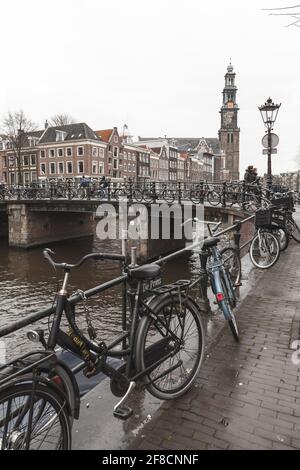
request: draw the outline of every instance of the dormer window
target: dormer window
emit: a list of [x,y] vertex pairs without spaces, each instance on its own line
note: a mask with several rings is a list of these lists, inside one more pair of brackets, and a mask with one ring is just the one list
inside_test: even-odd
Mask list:
[[57,130],[56,131],[56,142],[64,141],[66,137],[67,133],[63,131]]

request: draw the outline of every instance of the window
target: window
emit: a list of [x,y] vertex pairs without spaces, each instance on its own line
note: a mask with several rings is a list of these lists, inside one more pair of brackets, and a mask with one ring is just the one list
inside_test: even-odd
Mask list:
[[73,163],[71,162],[67,162],[67,172],[68,174],[72,174],[73,172]]
[[84,162],[82,161],[78,161],[78,172],[79,174],[83,174],[84,172]]
[[105,149],[101,148],[99,150],[99,157],[103,158],[104,156],[104,150]]
[[114,149],[113,153],[114,157],[118,157],[118,147],[114,147]]
[[67,149],[67,155],[68,157],[72,156],[72,148],[70,147],[68,148]]
[[116,135],[114,135],[114,142],[117,143],[118,141],[118,136]]
[[64,172],[64,164],[63,162],[59,162],[58,165],[58,172],[59,174],[63,174]]
[[24,166],[28,166],[29,164],[29,156],[25,155],[24,157],[23,155],[23,164]]
[[110,144],[108,147],[108,151],[111,152],[112,150],[112,148]]
[[84,154],[84,148],[82,147],[77,147],[77,156],[83,156]]
[[113,162],[113,167],[114,169],[118,169],[118,162],[115,158]]
[[41,163],[40,166],[40,173],[41,175],[45,175],[46,173],[46,165],[45,163]]
[[110,165],[112,163],[112,159],[113,158],[109,157],[108,162]]
[[30,160],[31,166],[36,166],[36,157],[33,153],[30,157]]
[[53,162],[51,162],[50,165],[50,174],[55,174],[56,172],[56,164]]
[[103,164],[101,161],[99,164],[99,174],[103,174],[104,173],[103,168]]
[[60,148],[58,150],[58,157],[63,157],[63,150],[64,149]]
[[24,172],[24,180],[25,184],[27,184],[31,181],[30,180],[29,172]]
[[46,156],[46,154],[45,150],[41,150],[40,152],[40,156],[41,158],[45,158]]
[[97,162],[93,161],[92,164],[92,173],[95,174],[97,173]]
[[2,158],[3,163],[3,167],[7,167],[7,158],[8,157],[4,156]]
[[36,171],[32,171],[31,174],[31,180],[32,182],[37,181],[37,175]]
[[53,158],[54,156],[55,158],[55,149],[50,149],[49,152],[49,157]]
[[93,157],[97,157],[98,156],[97,147],[93,147],[92,150],[92,155]]
[[56,140],[57,142],[62,141],[64,141],[65,137],[66,137],[67,133],[63,131],[56,130]]

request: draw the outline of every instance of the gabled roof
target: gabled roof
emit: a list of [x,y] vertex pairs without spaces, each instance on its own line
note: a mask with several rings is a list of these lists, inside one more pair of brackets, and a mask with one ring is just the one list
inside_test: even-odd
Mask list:
[[100,140],[98,136],[87,124],[83,123],[77,123],[61,126],[53,127],[49,127],[44,131],[42,136],[39,142],[41,144],[56,142],[56,131],[62,131],[66,133],[64,141],[89,140],[94,140],[98,141]]
[[109,142],[112,134],[114,130],[114,129],[104,129],[106,130],[101,130],[95,131],[95,132],[100,139],[105,142]]

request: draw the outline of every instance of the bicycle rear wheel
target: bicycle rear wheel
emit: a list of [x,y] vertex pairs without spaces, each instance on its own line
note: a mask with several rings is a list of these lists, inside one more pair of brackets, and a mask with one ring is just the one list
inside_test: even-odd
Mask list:
[[273,232],[278,239],[280,250],[281,252],[286,250],[289,244],[290,238],[289,240],[289,235],[287,231],[288,230],[280,229]]
[[208,201],[210,205],[214,206],[218,206],[221,202],[221,196],[218,192],[214,191],[209,191],[207,194],[207,201]]
[[69,450],[71,447],[71,428],[67,408],[67,403],[60,396],[47,386],[40,384],[36,385],[32,407],[30,406],[33,383],[13,384],[0,392],[0,446],[1,450]]
[[261,232],[256,234],[251,243],[249,254],[252,262],[257,268],[262,269],[267,269],[271,267],[278,261],[280,254],[280,249],[278,240],[275,235],[270,232]]
[[138,371],[143,371],[148,367],[159,362],[158,366],[146,376],[146,387],[152,395],[160,399],[173,399],[181,396],[192,387],[202,363],[204,352],[204,330],[198,306],[189,298],[185,298],[175,295],[163,297],[151,308],[155,312],[156,317],[148,315],[143,317],[140,323],[137,336],[136,357],[136,366]]

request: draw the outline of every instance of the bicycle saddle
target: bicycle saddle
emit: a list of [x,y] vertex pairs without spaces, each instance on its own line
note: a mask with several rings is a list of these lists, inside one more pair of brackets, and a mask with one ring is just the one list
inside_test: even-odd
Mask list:
[[204,241],[202,247],[205,248],[209,248],[214,246],[218,246],[217,245],[220,241],[220,239],[218,238],[212,237],[210,238],[209,238],[205,240]]
[[129,274],[133,279],[140,280],[149,280],[153,279],[157,277],[161,274],[161,269],[158,265],[154,264],[147,264],[137,268],[132,268],[129,270]]

